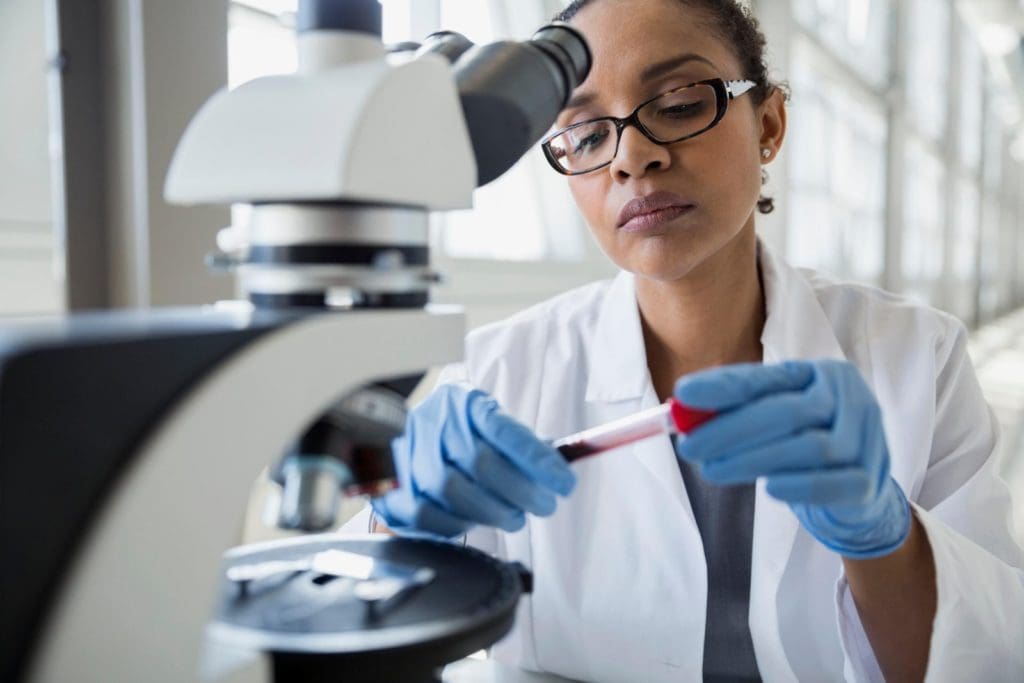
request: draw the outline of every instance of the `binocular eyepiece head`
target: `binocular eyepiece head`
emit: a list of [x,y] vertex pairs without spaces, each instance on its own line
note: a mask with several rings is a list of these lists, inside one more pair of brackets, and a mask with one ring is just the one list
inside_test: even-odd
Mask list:
[[444,30],[427,37],[419,51],[440,54],[453,64],[459,93],[477,164],[479,187],[501,175],[515,164],[547,131],[576,88],[587,78],[593,60],[588,45],[580,32],[566,23],[557,22],[542,27],[528,41],[503,41],[477,46],[460,34]]

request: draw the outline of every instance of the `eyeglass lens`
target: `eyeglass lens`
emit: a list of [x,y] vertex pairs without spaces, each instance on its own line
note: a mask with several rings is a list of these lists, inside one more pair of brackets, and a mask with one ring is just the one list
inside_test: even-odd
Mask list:
[[[706,84],[700,84],[667,93],[644,105],[637,113],[640,122],[650,136],[658,142],[669,143],[700,133],[712,125],[717,113],[717,96],[714,88]],[[618,138],[615,121],[610,119],[601,119],[573,126],[549,141],[549,148],[556,161],[568,173],[579,173],[588,171],[610,163],[616,154]]]

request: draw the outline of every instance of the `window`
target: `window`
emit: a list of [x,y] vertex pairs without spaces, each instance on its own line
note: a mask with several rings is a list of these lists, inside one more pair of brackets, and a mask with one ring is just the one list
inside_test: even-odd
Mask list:
[[[983,194],[982,221],[980,239],[981,248],[979,268],[979,314],[983,322],[991,320],[998,314],[1001,304],[1000,280],[1002,223],[1003,211],[1004,156],[1005,126],[998,112],[993,108],[989,108],[986,113],[984,145]],[[997,86],[990,81],[988,85],[990,92]]]
[[816,69],[816,47],[800,43],[794,52],[792,75],[792,120],[801,122],[790,129],[790,221],[787,253],[794,263],[822,269],[836,275],[871,283],[880,283],[884,267],[884,199],[886,176],[886,124],[882,111],[846,88],[836,79]]
[[3,94],[0,131],[0,238],[0,315],[32,313],[56,313],[64,308],[62,239],[54,237],[63,233],[61,199],[51,196],[51,185],[54,179],[51,164],[62,152],[53,145],[60,122],[50,121],[51,105],[45,65],[48,54],[44,3],[28,0],[7,0],[0,4],[0,90]]
[[793,0],[794,15],[800,25],[836,56],[868,82],[879,87],[885,86],[889,80],[890,58],[889,50],[892,0]]
[[980,210],[980,197],[977,185],[972,179],[961,177],[957,183],[956,212],[953,223],[953,231],[950,244],[951,276],[948,301],[950,312],[967,322],[974,320],[976,313],[976,296],[975,285],[977,273],[978,245]]
[[477,0],[441,0],[440,25],[446,29],[462,33],[475,43],[483,43],[492,42],[500,37],[495,32],[495,25],[498,17],[494,16],[494,3],[484,2]]
[[[1003,147],[1005,126],[998,110],[993,106],[987,109],[983,142],[984,148],[984,155],[983,182],[989,193],[997,195],[1002,185],[1003,179]],[[997,93],[998,87],[990,78],[987,83],[988,99],[993,102],[997,102],[999,97]]]
[[1017,266],[1015,255],[1021,243],[1019,234],[1021,227],[1017,198],[1011,193],[1013,188],[1018,187],[1018,179],[1022,171],[1021,166],[1016,160],[1010,159],[1007,165],[1007,175],[1001,205],[1002,210],[998,241],[998,249],[999,260],[997,281],[998,299],[997,314],[1002,315],[1008,312],[1013,306],[1014,280],[1018,275],[1015,271]]
[[984,58],[977,39],[966,24],[958,19],[956,29],[959,33],[958,64],[959,82],[950,95],[956,98],[955,149],[953,167],[957,169],[954,208],[951,225],[948,283],[946,305],[950,311],[965,321],[976,322],[978,314],[977,295],[978,260],[980,251],[979,240],[981,233],[981,192],[980,177],[982,154],[982,126],[984,117],[985,95]]
[[980,237],[981,250],[979,266],[979,315],[982,322],[990,321],[998,314],[1000,305],[999,278],[1000,225],[1001,213],[999,204],[986,202],[983,208],[983,219]]
[[962,35],[960,43],[960,85],[955,94],[959,97],[959,131],[957,148],[959,160],[968,168],[976,172],[980,167],[981,155],[982,124],[984,112],[984,71],[983,56],[976,39],[963,25],[960,29]]
[[475,191],[473,209],[448,212],[435,218],[444,252],[451,257],[521,260],[542,260],[549,252],[545,231],[545,216],[531,177],[530,162],[521,163],[501,178]]
[[945,197],[944,168],[942,161],[917,141],[908,145],[906,156],[905,190],[903,223],[902,264],[905,292],[928,302],[935,299],[937,287],[943,274]]
[[[1014,302],[1017,306],[1024,298],[1024,240],[1020,233],[1020,227],[1024,222],[1024,169],[1019,174],[1016,196],[1017,202],[1017,216],[1014,225],[1017,226],[1016,245],[1015,253],[1017,258],[1015,266],[1015,283]],[[1024,158],[1018,158],[1018,163],[1024,163]]]
[[[792,261],[859,280],[900,285],[903,291],[973,321],[1010,305],[1016,275],[1015,232],[1006,228],[1018,219],[1016,199],[1007,199],[1010,161],[1005,153],[1006,135],[989,124],[1001,112],[1002,121],[1014,120],[1012,86],[996,87],[979,38],[966,4],[948,0],[791,0],[786,4],[765,1],[757,4],[769,26],[796,26],[795,35],[771,36],[774,45],[785,39],[793,90],[792,115],[787,158],[787,254]],[[885,258],[885,246],[898,244],[898,259]],[[886,177],[889,167],[901,168],[900,177]],[[905,65],[905,72],[897,75],[891,68],[897,62]]]
[[945,0],[911,0],[906,42],[908,51],[907,58],[906,90],[908,111],[914,127],[923,135],[933,141],[938,141],[946,133],[947,115],[947,105],[949,97],[949,68],[950,4]]

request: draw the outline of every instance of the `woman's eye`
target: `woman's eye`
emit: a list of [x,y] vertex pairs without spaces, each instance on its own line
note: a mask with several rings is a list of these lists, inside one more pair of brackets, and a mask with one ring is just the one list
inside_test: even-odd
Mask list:
[[608,136],[608,131],[601,131],[592,133],[585,136],[578,140],[573,151],[574,155],[579,155],[597,148]]
[[671,118],[686,118],[694,116],[702,111],[704,103],[699,101],[686,104],[680,104],[664,107],[658,110],[658,115],[662,117]]

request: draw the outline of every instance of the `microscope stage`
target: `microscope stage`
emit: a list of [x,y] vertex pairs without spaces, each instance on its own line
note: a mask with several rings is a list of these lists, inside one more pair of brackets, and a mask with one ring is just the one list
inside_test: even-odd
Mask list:
[[309,570],[281,574],[242,586],[223,577],[217,616],[207,631],[214,654],[218,645],[235,650],[242,648],[272,653],[276,680],[316,680],[342,674],[345,681],[434,681],[440,668],[492,644],[511,629],[518,600],[530,578],[520,567],[499,561],[479,551],[456,544],[424,539],[319,535],[238,548],[228,554],[225,568],[262,562],[295,561],[330,549],[356,553],[388,562],[433,570],[434,579],[374,604],[356,597],[351,580]]

